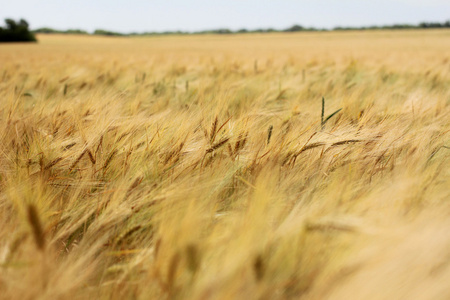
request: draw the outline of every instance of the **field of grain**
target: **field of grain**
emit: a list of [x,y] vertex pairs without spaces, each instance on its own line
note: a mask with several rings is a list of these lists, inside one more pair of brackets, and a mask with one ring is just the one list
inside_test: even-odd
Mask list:
[[450,30],[427,30],[423,31],[385,31],[276,34],[169,36],[138,38],[40,35],[38,44],[9,44],[0,46],[0,299],[450,299]]

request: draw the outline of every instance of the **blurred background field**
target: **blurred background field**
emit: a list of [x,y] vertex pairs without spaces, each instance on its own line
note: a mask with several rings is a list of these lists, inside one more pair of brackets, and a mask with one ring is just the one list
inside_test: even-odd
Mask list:
[[109,37],[74,35],[37,35],[38,43],[0,45],[0,279],[0,299],[287,299],[446,299],[450,297],[449,171],[450,91],[450,29],[430,30],[317,32],[228,35],[180,35],[144,37]]

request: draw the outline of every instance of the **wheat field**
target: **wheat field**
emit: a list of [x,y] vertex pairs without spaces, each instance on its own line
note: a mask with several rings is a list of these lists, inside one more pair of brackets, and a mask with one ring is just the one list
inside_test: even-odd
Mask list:
[[450,299],[450,30],[327,32],[286,34],[207,35],[118,38],[60,35],[39,35],[37,44],[0,45],[0,299]]

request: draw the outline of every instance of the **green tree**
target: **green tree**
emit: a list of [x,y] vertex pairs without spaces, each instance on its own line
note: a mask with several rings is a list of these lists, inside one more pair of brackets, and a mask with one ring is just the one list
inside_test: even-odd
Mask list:
[[5,19],[6,27],[0,27],[0,42],[36,42],[36,39],[33,33],[29,31],[29,26],[28,22],[22,19],[18,22],[11,19]]

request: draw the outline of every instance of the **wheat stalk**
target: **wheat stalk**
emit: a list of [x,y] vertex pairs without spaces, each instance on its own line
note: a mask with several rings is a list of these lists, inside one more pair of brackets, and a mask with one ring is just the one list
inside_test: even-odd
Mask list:
[[207,149],[206,152],[209,153],[214,151],[226,144],[229,140],[229,138],[224,138],[218,142],[210,147],[210,148]]
[[33,235],[36,245],[39,250],[43,251],[45,247],[45,238],[44,233],[39,215],[36,208],[33,204],[29,204],[27,209],[27,213],[28,221],[32,229]]

